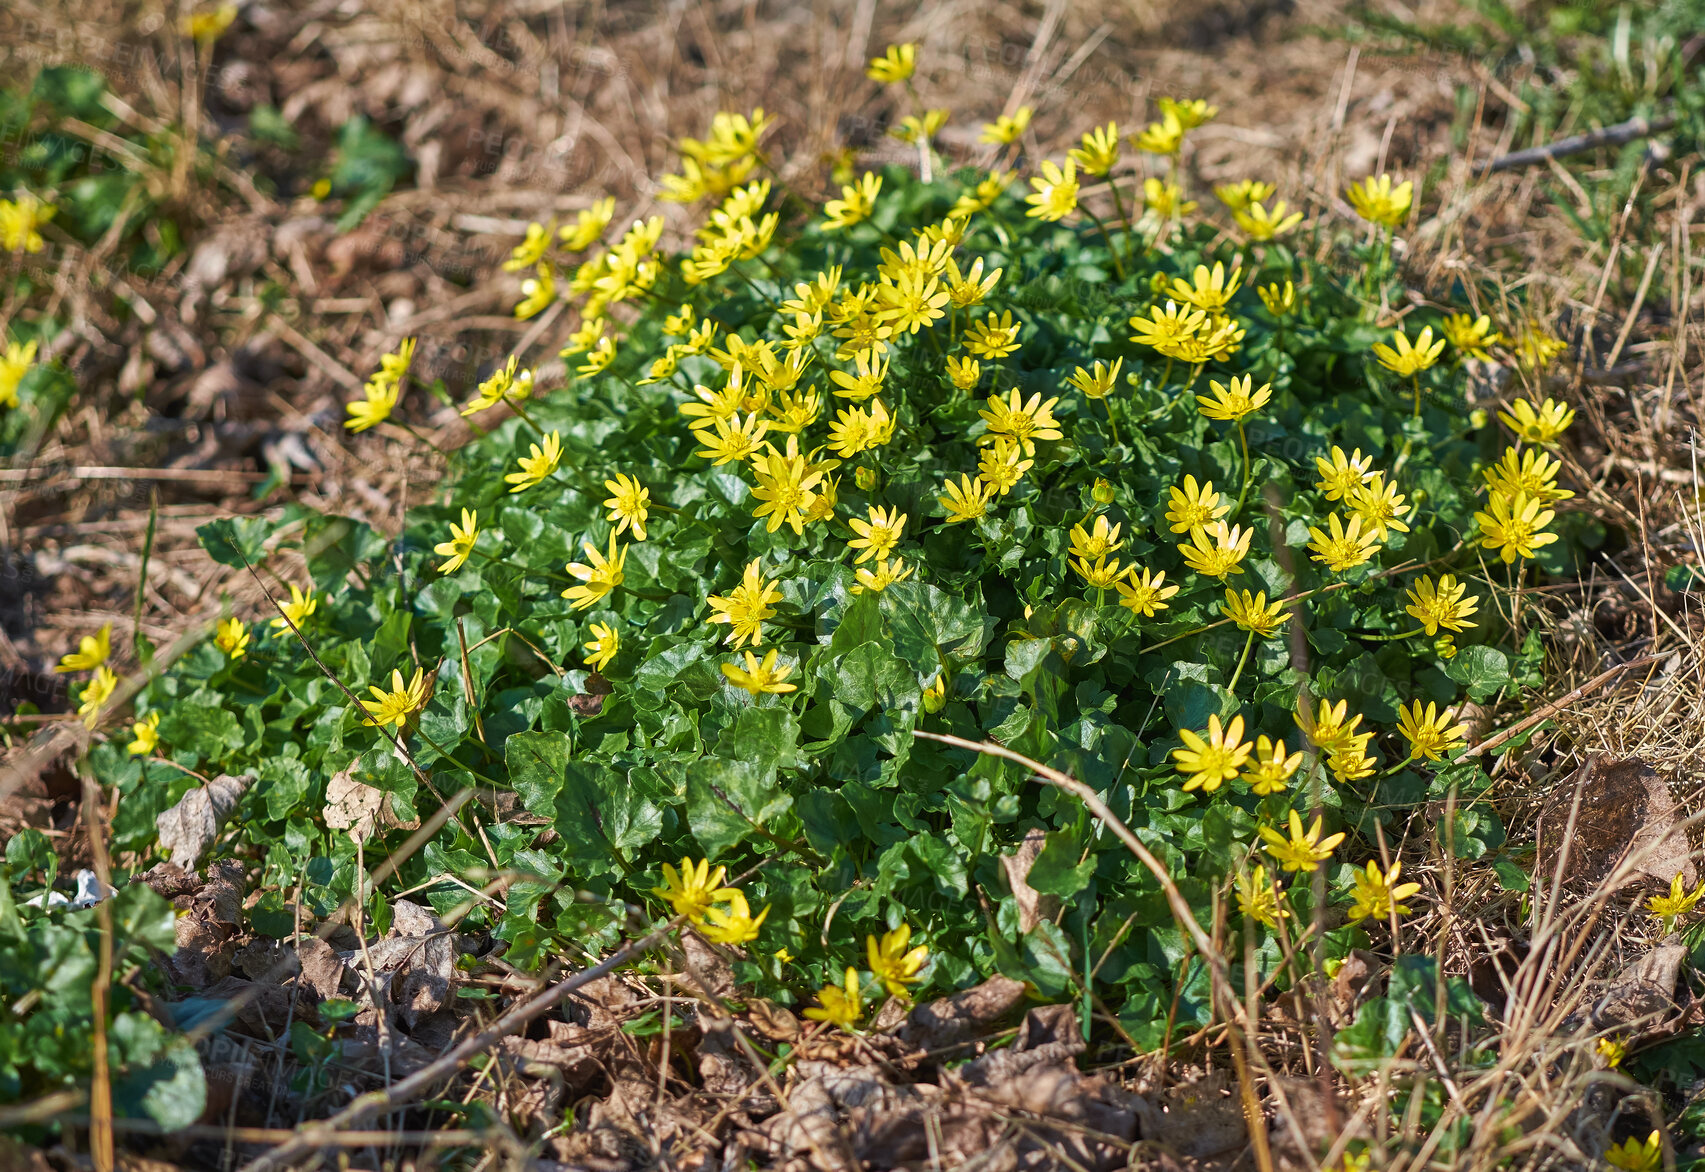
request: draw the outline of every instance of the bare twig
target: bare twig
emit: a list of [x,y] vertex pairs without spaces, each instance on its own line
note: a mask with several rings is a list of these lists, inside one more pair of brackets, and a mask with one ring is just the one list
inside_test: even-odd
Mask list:
[[1616,146],[1640,138],[1660,133],[1671,128],[1676,120],[1672,114],[1653,119],[1637,116],[1611,126],[1567,137],[1542,146],[1524,149],[1503,155],[1477,167],[1476,173],[1483,174],[1529,166],[1577,154],[1602,146]]

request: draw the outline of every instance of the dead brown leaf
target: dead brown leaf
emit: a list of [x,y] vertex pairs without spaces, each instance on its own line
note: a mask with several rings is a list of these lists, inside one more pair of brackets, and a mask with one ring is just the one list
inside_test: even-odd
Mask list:
[[253,774],[239,776],[221,775],[205,786],[188,791],[177,804],[157,816],[156,821],[160,845],[171,852],[170,861],[178,867],[194,869],[205,850],[217,839],[221,824],[234,812],[244,792],[256,780]]

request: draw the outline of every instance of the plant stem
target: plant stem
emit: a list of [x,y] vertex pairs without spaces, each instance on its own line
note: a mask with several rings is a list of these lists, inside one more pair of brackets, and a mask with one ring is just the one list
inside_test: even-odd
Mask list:
[[1097,214],[1086,205],[1080,204],[1081,209],[1095,224],[1106,242],[1117,275],[1121,282],[1125,279],[1126,274],[1118,251],[1114,244],[1105,224]]
[[1243,462],[1241,491],[1232,515],[1234,520],[1240,517],[1252,482],[1252,464],[1243,420],[1241,416],[1236,422]]
[[1106,409],[1114,442],[1118,444],[1121,442],[1115,419],[1112,412],[1110,399],[1103,395],[1102,400]]
[[1122,223],[1125,242],[1128,246],[1132,230],[1131,221],[1126,211],[1116,182],[1110,170],[1107,178],[1117,213]]
[[1227,691],[1234,692],[1237,684],[1248,661],[1256,635],[1254,629],[1249,630],[1245,645],[1236,668],[1227,687]]
[[1413,419],[1416,423],[1420,423],[1421,413],[1421,391],[1417,374],[1412,374],[1413,400]]

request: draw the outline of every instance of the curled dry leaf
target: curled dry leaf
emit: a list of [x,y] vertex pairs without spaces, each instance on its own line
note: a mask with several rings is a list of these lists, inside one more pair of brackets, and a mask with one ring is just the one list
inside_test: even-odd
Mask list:
[[221,775],[205,786],[189,790],[177,804],[157,816],[156,823],[160,845],[171,852],[170,861],[178,867],[190,869],[196,866],[201,856],[216,839],[221,826],[235,810],[242,795],[256,779],[251,773],[239,776]]
[[401,820],[395,814],[389,795],[384,791],[355,779],[351,770],[337,772],[328,782],[324,818],[328,827],[347,830],[353,838],[364,842],[379,828],[415,829],[420,825],[418,819]]

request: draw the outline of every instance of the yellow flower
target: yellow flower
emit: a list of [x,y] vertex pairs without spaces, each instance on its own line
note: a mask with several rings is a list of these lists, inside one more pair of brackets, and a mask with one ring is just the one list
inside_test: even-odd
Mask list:
[[450,573],[461,568],[473,551],[479,534],[477,513],[464,507],[461,511],[461,523],[459,527],[453,520],[450,524],[450,540],[435,545],[434,552],[448,559],[439,566],[440,573]]
[[970,191],[960,194],[949,214],[953,216],[967,216],[989,209],[1010,184],[1015,174],[1010,171],[991,172]]
[[1234,183],[1214,186],[1214,194],[1227,209],[1233,212],[1245,210],[1252,204],[1269,200],[1276,192],[1276,185],[1259,180],[1245,179]]
[[1050,222],[1061,220],[1076,208],[1079,189],[1075,160],[1069,158],[1064,170],[1050,160],[1044,160],[1041,165],[1042,176],[1029,180],[1036,192],[1025,197],[1025,203],[1032,205],[1026,216]]
[[1173,534],[1187,534],[1217,521],[1229,511],[1229,504],[1222,504],[1220,494],[1214,490],[1211,480],[1199,485],[1193,475],[1185,475],[1182,487],[1174,486],[1169,489],[1169,503],[1165,516]]
[[760,662],[751,650],[743,651],[745,663],[744,669],[730,663],[721,664],[720,669],[731,684],[744,689],[755,699],[764,693],[781,694],[796,691],[796,685],[783,682],[794,669],[794,664],[778,664],[778,651],[771,648]]
[[1333,849],[1346,837],[1342,832],[1321,839],[1322,820],[1318,816],[1305,834],[1298,812],[1294,809],[1289,812],[1289,837],[1268,826],[1257,827],[1258,833],[1266,842],[1266,851],[1288,872],[1312,872],[1317,869],[1319,863],[1329,858]]
[[1081,136],[1082,147],[1072,149],[1067,153],[1087,175],[1099,177],[1108,174],[1120,157],[1119,138],[1116,122],[1109,122],[1105,127],[1092,129]]
[[1188,306],[1181,308],[1169,299],[1163,306],[1150,307],[1148,317],[1134,316],[1128,321],[1134,332],[1130,340],[1159,349],[1195,334],[1207,324],[1207,315],[1202,311]]
[[1139,569],[1133,565],[1126,576],[1114,584],[1120,595],[1120,605],[1125,606],[1140,616],[1152,618],[1158,610],[1168,609],[1167,599],[1178,593],[1180,588],[1176,585],[1165,585],[1165,571],[1155,573],[1146,568]]
[[1156,216],[1165,219],[1189,214],[1197,210],[1197,202],[1184,200],[1181,186],[1153,177],[1143,180],[1144,207]]
[[283,631],[302,627],[308,618],[317,612],[318,602],[311,589],[304,593],[294,582],[289,584],[290,597],[289,601],[277,603],[282,616],[270,620],[269,626],[274,630]]
[[614,478],[604,482],[604,487],[613,495],[602,503],[609,511],[608,520],[617,524],[615,533],[619,535],[631,528],[636,541],[646,541],[645,525],[648,516],[649,490],[640,485],[638,481],[620,472]]
[[1003,496],[1010,492],[1034,464],[1032,459],[1024,458],[1020,445],[1008,435],[996,437],[993,444],[982,449],[979,456],[978,480],[989,487],[994,493]]
[[719,866],[712,871],[707,859],[702,859],[695,865],[689,857],[683,857],[679,871],[669,864],[663,864],[664,885],[650,889],[652,893],[667,902],[676,915],[685,916],[695,924],[703,923],[707,913],[714,904],[729,902],[738,889],[723,886],[727,867]]
[[904,116],[898,125],[889,128],[888,135],[904,142],[915,145],[932,140],[946,124],[951,113],[948,109],[933,108],[925,111],[921,118],[915,115]]
[[1334,572],[1340,573],[1364,564],[1372,558],[1379,545],[1377,534],[1363,531],[1361,516],[1352,515],[1346,529],[1337,513],[1333,513],[1328,518],[1330,534],[1312,525],[1308,530],[1312,539],[1307,547],[1313,552],[1312,560],[1321,563]]
[[512,272],[533,267],[543,260],[550,246],[555,221],[550,227],[536,222],[528,223],[523,241],[512,250],[510,258],[501,265],[503,270]]
[[233,661],[246,656],[246,650],[251,640],[245,624],[234,616],[221,621],[216,628],[215,643]]
[[476,395],[459,413],[465,417],[490,408],[510,397],[523,398],[530,394],[533,376],[530,370],[517,373],[518,357],[510,354],[505,366],[496,370],[478,386]]
[[1369,480],[1372,475],[1372,456],[1363,456],[1358,448],[1347,458],[1341,448],[1334,444],[1329,457],[1316,457],[1316,466],[1321,478],[1315,485],[1328,501],[1335,502],[1348,498],[1354,490]]
[[1526,398],[1516,398],[1509,412],[1499,412],[1498,419],[1512,430],[1520,440],[1545,445],[1553,444],[1575,419],[1575,412],[1565,404],[1548,398],[1537,408]]
[[1554,511],[1543,507],[1543,502],[1522,493],[1511,495],[1495,492],[1490,497],[1488,510],[1476,512],[1475,519],[1481,530],[1483,545],[1497,552],[1505,563],[1513,563],[1522,558],[1534,558],[1537,550],[1558,540],[1558,534],[1543,532],[1555,517]]
[[993,491],[989,486],[962,473],[957,484],[950,479],[944,483],[944,495],[938,497],[938,501],[947,512],[946,523],[951,524],[973,520],[986,515]]
[[1277,929],[1279,920],[1289,917],[1289,910],[1279,897],[1276,885],[1268,875],[1265,866],[1257,865],[1252,872],[1239,872],[1236,878],[1238,908],[1241,914],[1269,928]]
[[613,532],[609,538],[608,555],[603,554],[592,543],[583,541],[582,546],[592,565],[576,562],[567,564],[566,571],[583,584],[569,587],[561,592],[561,597],[570,600],[572,608],[576,610],[587,609],[605,597],[623,582],[625,560],[628,551],[626,547],[618,549],[616,536]]
[[1410,742],[1410,759],[1423,758],[1434,761],[1441,760],[1444,754],[1461,745],[1469,727],[1463,723],[1451,725],[1451,712],[1440,713],[1435,702],[1428,702],[1424,709],[1420,701],[1416,700],[1407,706],[1399,706],[1398,732]]
[[41,251],[46,243],[38,228],[51,220],[58,209],[53,205],[47,204],[28,193],[23,193],[16,201],[0,200],[0,247],[12,252],[25,251],[33,254]]
[[1261,388],[1251,391],[1252,376],[1231,377],[1229,386],[1210,379],[1211,397],[1198,395],[1199,413],[1210,419],[1231,422],[1244,418],[1267,404],[1271,397],[1271,384],[1264,384]]
[[836,1025],[849,1032],[854,1030],[863,1011],[857,970],[850,966],[845,969],[843,986],[828,985],[819,991],[818,998],[821,1008],[806,1008],[802,1013],[807,1019],[821,1021]]
[[979,412],[987,427],[987,434],[979,439],[979,444],[995,443],[995,437],[1008,436],[1018,443],[1026,456],[1035,456],[1035,441],[1061,439],[1063,435],[1051,410],[1059,398],[1042,399],[1041,392],[1036,392],[1025,402],[1017,388],[1013,388],[1006,399],[997,394],[987,398],[988,409]]
[[25,344],[10,342],[0,357],[0,407],[16,407],[19,403],[18,389],[23,378],[34,364],[38,348],[38,342],[33,340]]
[[1604,1061],[1607,1068],[1615,1069],[1620,1066],[1627,1054],[1627,1044],[1621,1040],[1609,1037],[1600,1037],[1595,1044],[1595,1053]]
[[1222,521],[1216,521],[1209,526],[1192,529],[1189,542],[1179,547],[1180,554],[1189,568],[1206,576],[1222,579],[1232,574],[1242,574],[1240,563],[1248,552],[1253,531],[1237,526],[1228,526]]
[[411,680],[405,683],[400,670],[393,669],[389,691],[375,684],[368,687],[374,699],[359,701],[367,715],[363,722],[365,726],[382,727],[389,725],[405,726],[415,712],[424,707],[428,699],[428,687],[422,669],[417,667]]
[[871,567],[860,567],[855,574],[855,584],[850,588],[853,594],[861,594],[867,591],[879,593],[895,582],[904,580],[912,575],[914,569],[906,565],[903,559],[881,558]]
[[938,673],[934,681],[922,691],[921,700],[925,712],[931,714],[940,712],[946,705],[946,680],[943,674]]
[[[953,386],[962,391],[974,390],[980,380],[981,368],[977,360],[970,357],[958,357],[950,356],[945,359],[948,376]],[[832,372],[831,377],[837,372]]]
[[1412,511],[1412,506],[1406,505],[1404,496],[1396,492],[1395,486],[1387,484],[1381,471],[1372,474],[1366,483],[1352,488],[1348,502],[1353,515],[1378,542],[1388,540],[1388,531],[1409,532],[1409,527],[1400,519]]
[[1370,222],[1394,229],[1400,225],[1409,212],[1413,194],[1413,183],[1406,180],[1394,187],[1389,173],[1376,177],[1369,177],[1346,188],[1346,197],[1358,215]]
[[770,909],[768,904],[754,919],[745,894],[737,889],[730,889],[727,908],[711,907],[706,910],[700,932],[709,941],[726,946],[741,946],[755,940]]
[[1678,872],[1672,879],[1668,895],[1650,897],[1647,902],[1648,915],[1659,920],[1666,935],[1673,932],[1678,918],[1691,912],[1705,894],[1705,881],[1701,881],[1692,892],[1685,892],[1682,873]]
[[1379,344],[1373,345],[1373,351],[1382,366],[1403,377],[1410,377],[1433,366],[1443,351],[1445,342],[1442,338],[1435,342],[1431,326],[1422,327],[1413,345],[1401,328],[1393,332],[1395,347]]
[[1288,233],[1302,222],[1303,212],[1288,212],[1287,201],[1279,200],[1269,209],[1263,202],[1254,202],[1245,209],[1234,209],[1232,213],[1234,221],[1249,239],[1254,242],[1270,241]]
[[992,122],[982,124],[979,142],[1003,145],[1014,143],[1029,126],[1033,112],[1030,106],[1020,106],[1011,117],[1001,114]]
[[1286,316],[1294,310],[1296,303],[1295,289],[1291,280],[1287,279],[1282,286],[1276,282],[1258,288],[1257,293],[1262,303],[1269,313],[1277,317]]
[[726,596],[707,596],[707,602],[714,612],[708,622],[730,625],[728,640],[736,649],[748,643],[756,646],[762,639],[761,623],[775,614],[772,603],[780,600],[782,596],[774,581],[767,580],[762,576],[761,559],[755,559],[745,567],[741,582]]
[[346,412],[350,417],[343,425],[353,434],[359,434],[388,419],[397,404],[401,391],[398,382],[382,381],[377,377],[365,384],[363,398],[346,403]]
[[1092,531],[1086,530],[1081,523],[1074,525],[1069,534],[1071,555],[1088,561],[1093,561],[1120,550],[1124,543],[1120,539],[1121,525],[1117,523],[1110,524],[1104,515],[1097,515]]
[[78,650],[63,656],[54,670],[58,673],[64,673],[94,670],[106,662],[110,654],[112,625],[109,621],[93,636],[85,636],[80,639]]
[[1209,793],[1215,792],[1223,782],[1235,780],[1252,752],[1253,746],[1243,740],[1244,722],[1240,713],[1222,728],[1218,715],[1210,715],[1205,737],[1187,729],[1177,730],[1183,746],[1172,751],[1177,771],[1185,777],[1182,788],[1186,793],[1200,788]]
[[522,300],[514,307],[513,316],[522,321],[537,315],[556,299],[556,283],[554,269],[549,263],[540,263],[535,270],[536,276],[523,281],[521,286]]
[[997,267],[984,277],[984,258],[978,257],[962,274],[955,259],[950,256],[947,261],[947,290],[950,302],[956,308],[968,308],[981,304],[994,289],[1004,270]]
[[1164,116],[1177,119],[1186,131],[1198,127],[1217,117],[1218,109],[1201,99],[1188,100],[1163,97],[1158,100],[1157,104]]
[[1174,155],[1180,149],[1186,129],[1176,113],[1168,111],[1164,113],[1161,121],[1151,123],[1139,134],[1132,139],[1133,145],[1145,152],[1163,155]]
[[760,502],[753,514],[755,519],[767,518],[767,532],[775,533],[784,522],[798,535],[802,534],[806,516],[811,512],[815,496],[814,490],[824,477],[823,469],[808,463],[798,450],[798,436],[789,435],[785,452],[768,443],[763,454],[754,457],[753,468],[757,486],[751,490],[752,497]]
[[614,197],[606,197],[596,201],[589,207],[579,211],[575,222],[558,229],[558,239],[562,247],[569,252],[582,251],[597,242],[609,225],[613,217],[615,202]]
[[141,719],[136,720],[132,725],[133,739],[127,747],[127,752],[133,756],[145,756],[153,753],[159,744],[158,729],[161,717],[160,712],[154,712]]
[[1178,301],[1186,303],[1211,316],[1223,315],[1230,299],[1242,285],[1242,268],[1234,267],[1228,275],[1222,262],[1216,262],[1211,270],[1205,265],[1196,265],[1190,281],[1174,276],[1169,289],[1169,296]]
[[1625,1172],[1658,1172],[1664,1165],[1661,1137],[1657,1130],[1652,1130],[1644,1144],[1630,1137],[1620,1146],[1613,1145],[1605,1151],[1605,1162]]
[[1254,755],[1243,776],[1257,796],[1266,796],[1286,790],[1288,781],[1304,761],[1304,754],[1300,751],[1287,755],[1284,739],[1270,740],[1265,734],[1257,737]]
[[618,652],[620,643],[619,633],[612,627],[604,624],[592,623],[590,629],[595,638],[583,644],[583,648],[587,653],[584,663],[595,672],[601,672]]
[[928,955],[928,947],[922,944],[908,949],[912,932],[909,925],[903,923],[900,927],[885,933],[879,938],[874,935],[867,935],[867,958],[870,970],[891,996],[908,997],[907,986],[916,982]]
[[1465,312],[1449,314],[1442,323],[1441,331],[1446,339],[1466,356],[1485,361],[1491,361],[1490,347],[1504,340],[1492,326],[1489,316],[1483,314],[1477,317]]
[[1336,783],[1343,784],[1373,775],[1376,767],[1375,762],[1367,755],[1365,741],[1328,754],[1327,763]]
[[1221,612],[1239,628],[1265,638],[1271,638],[1291,615],[1282,612],[1285,605],[1284,599],[1277,599],[1268,606],[1264,592],[1237,591],[1227,588]]
[[1517,338],[1514,347],[1518,362],[1524,370],[1539,371],[1548,368],[1553,359],[1567,350],[1567,343],[1554,335],[1535,320],[1530,319]]
[[824,225],[825,231],[835,231],[853,226],[869,218],[874,209],[874,204],[882,184],[882,177],[874,172],[866,172],[855,184],[842,186],[842,199],[828,201],[824,208],[826,219]]
[[1546,452],[1531,448],[1523,451],[1511,446],[1505,450],[1498,464],[1482,471],[1491,492],[1512,496],[1519,492],[1546,503],[1572,498],[1573,491],[1558,487],[1556,483],[1560,462]]
[[1104,590],[1114,588],[1119,580],[1123,578],[1127,571],[1117,559],[1099,559],[1092,566],[1087,559],[1068,560],[1071,569],[1081,576],[1089,586],[1098,590]]
[[998,316],[991,312],[984,320],[975,322],[967,329],[964,339],[965,348],[976,357],[991,360],[1009,355],[1019,349],[1018,336],[1022,328],[1022,323],[1014,323],[1011,312],[1007,309]]
[[216,8],[190,14],[183,20],[183,27],[186,34],[199,43],[210,45],[226,31],[238,15],[238,6],[233,3],[227,3]]
[[847,542],[849,549],[858,551],[854,564],[861,564],[872,557],[886,558],[898,543],[908,518],[896,509],[885,509],[879,506],[869,506],[867,520],[853,518],[847,523],[857,536]]
[[1401,902],[1421,891],[1419,883],[1397,883],[1402,869],[1402,862],[1394,862],[1388,871],[1382,871],[1377,860],[1369,860],[1364,869],[1354,872],[1353,904],[1348,919],[1349,924],[1366,918],[1385,919],[1394,914],[1400,916],[1409,914],[1410,910]]
[[506,474],[504,480],[511,485],[510,494],[519,493],[540,483],[555,473],[560,463],[562,449],[559,434],[554,430],[544,437],[543,445],[533,443],[529,445],[529,455],[517,459],[521,471]]
[[750,458],[758,452],[761,442],[770,425],[755,414],[748,414],[743,421],[738,415],[713,419],[711,426],[695,429],[694,435],[703,446],[695,455],[711,460],[717,466]]
[[76,711],[86,727],[92,730],[96,725],[101,710],[118,686],[119,678],[110,668],[103,664],[95,668],[93,675],[80,693],[80,705]]
[[1123,358],[1115,359],[1110,367],[1099,361],[1094,362],[1092,370],[1086,371],[1082,366],[1075,367],[1075,373],[1067,379],[1068,383],[1080,390],[1087,398],[1098,400],[1104,399],[1116,384],[1122,369]]
[[1443,574],[1435,585],[1431,578],[1423,576],[1407,592],[1410,604],[1405,611],[1421,623],[1425,634],[1430,637],[1436,636],[1440,629],[1458,633],[1477,625],[1466,618],[1477,611],[1477,597],[1465,597],[1466,586],[1450,574]]
[[911,78],[915,70],[916,43],[906,43],[887,46],[883,56],[871,59],[865,74],[873,80],[888,84],[903,82]]
[[1319,700],[1317,712],[1311,715],[1301,700],[1294,718],[1298,726],[1323,753],[1330,754],[1365,744],[1372,738],[1372,733],[1359,733],[1355,731],[1362,719],[1362,715],[1347,716],[1347,700],[1339,700],[1335,704],[1324,698]]

